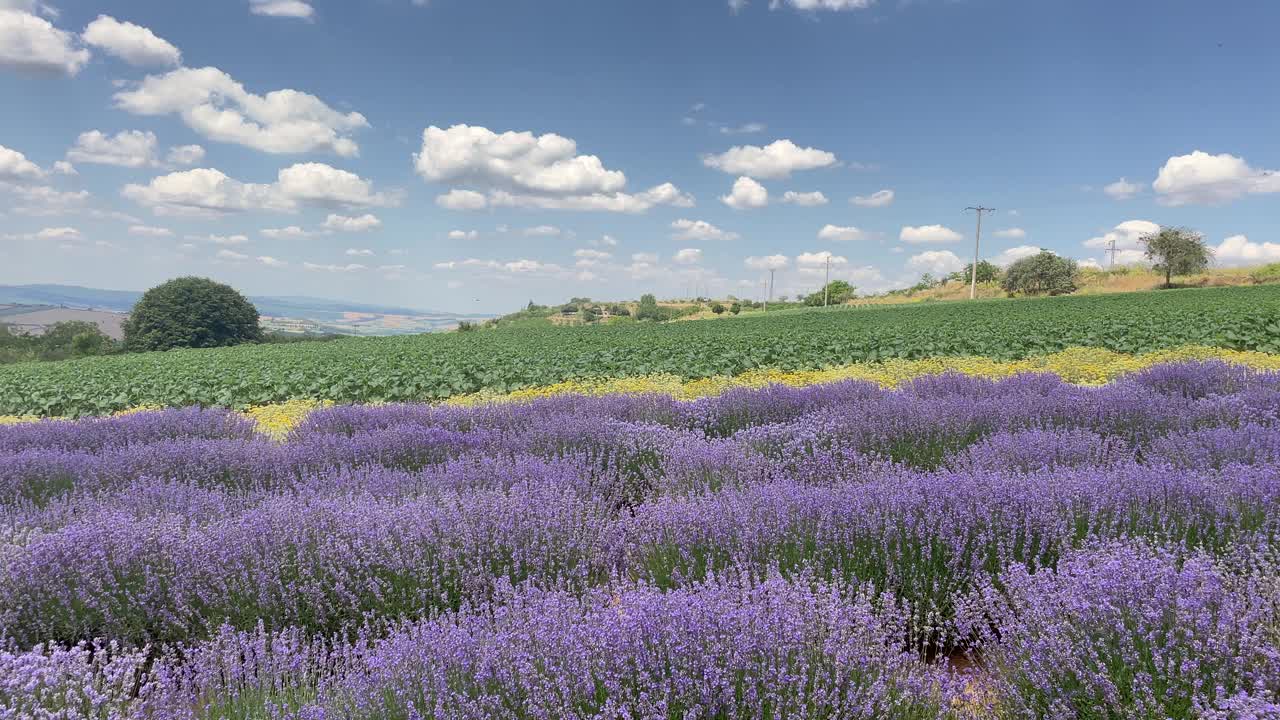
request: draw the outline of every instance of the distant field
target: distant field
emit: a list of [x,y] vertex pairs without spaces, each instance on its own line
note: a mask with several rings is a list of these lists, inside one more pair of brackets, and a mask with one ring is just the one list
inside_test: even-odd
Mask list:
[[1280,353],[1280,285],[1021,300],[1007,300],[781,312],[709,322],[508,330],[266,346],[116,356],[47,364],[21,364],[0,368],[0,414],[76,415],[104,413],[141,405],[240,407],[306,397],[346,402],[431,400],[486,390],[500,392],[580,378],[622,377],[666,373],[688,378],[731,375],[758,368],[798,370],[893,358],[964,356],[1016,359],[1082,345],[1132,353],[1191,344]]

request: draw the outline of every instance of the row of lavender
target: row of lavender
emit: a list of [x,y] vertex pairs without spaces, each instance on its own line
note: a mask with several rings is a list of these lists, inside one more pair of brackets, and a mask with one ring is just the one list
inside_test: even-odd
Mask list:
[[[1043,375],[993,382],[955,376],[923,379],[891,393],[862,383],[738,392],[689,404],[654,397],[556,398],[525,405],[461,409],[420,406],[348,407],[318,411],[283,444],[264,439],[235,415],[200,409],[0,429],[0,632],[12,645],[1,661],[0,711],[156,717],[929,717],[977,715],[1072,717],[1083,707],[1113,708],[1116,717],[1265,717],[1280,691],[1280,471],[1280,376],[1214,364],[1160,367],[1103,388],[1082,389]],[[981,673],[956,674],[939,657],[977,657]]]

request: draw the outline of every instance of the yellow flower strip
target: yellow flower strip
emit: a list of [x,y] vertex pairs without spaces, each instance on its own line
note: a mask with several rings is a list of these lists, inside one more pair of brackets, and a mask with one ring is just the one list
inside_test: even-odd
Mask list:
[[[1051,372],[1076,385],[1102,385],[1125,374],[1163,363],[1192,360],[1219,360],[1263,370],[1280,370],[1280,355],[1198,346],[1189,346],[1131,356],[1097,348],[1073,348],[1050,355],[1014,361],[999,361],[981,357],[944,357],[915,360],[891,360],[804,371],[784,371],[773,369],[755,369],[739,375],[687,380],[671,375],[574,380],[506,393],[480,393],[455,397],[444,402],[456,406],[526,402],[539,398],[573,394],[596,396],[615,394],[664,394],[683,400],[713,396],[734,388],[756,388],[777,384],[799,387],[848,380],[865,380],[888,388],[918,377],[950,372],[996,379],[1029,372]],[[316,408],[332,406],[328,400],[296,399],[282,403],[253,407],[242,413],[256,422],[260,430],[274,439],[282,439]],[[36,417],[0,416],[0,425],[37,421]],[[159,407],[140,407],[122,411],[118,415],[155,410]]]

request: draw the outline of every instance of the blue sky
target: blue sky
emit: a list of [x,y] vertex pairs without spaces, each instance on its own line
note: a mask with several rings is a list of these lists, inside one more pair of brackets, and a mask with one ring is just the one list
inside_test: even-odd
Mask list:
[[1158,224],[1191,226],[1205,234],[1224,266],[1280,260],[1280,44],[1280,4],[1242,1],[868,0],[594,0],[272,0],[81,2],[0,2],[0,283],[58,282],[137,290],[180,274],[210,275],[254,294],[299,294],[462,311],[503,311],[525,302],[688,294],[759,296],[768,267],[777,269],[777,295],[810,291],[820,285],[827,252],[834,271],[868,293],[912,283],[922,272],[947,273],[972,255],[975,203],[998,208],[984,225],[982,257],[1004,263],[1040,248],[1104,264],[1113,238],[1122,262],[1139,259],[1137,238]]

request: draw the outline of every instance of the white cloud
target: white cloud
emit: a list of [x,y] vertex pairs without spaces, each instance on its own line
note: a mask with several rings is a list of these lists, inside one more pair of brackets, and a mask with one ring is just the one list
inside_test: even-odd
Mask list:
[[206,242],[226,246],[246,244],[250,239],[244,234],[226,235],[209,234],[205,236],[198,236],[190,235],[186,236],[187,240]]
[[917,226],[904,226],[900,233],[900,240],[909,244],[937,244],[957,242],[964,238],[961,234],[949,228],[939,225]]
[[1027,233],[1024,229],[1017,227],[999,230],[993,234],[997,237],[1005,239],[1024,239],[1027,237]]
[[270,256],[258,256],[257,259],[260,263],[268,267],[277,268],[285,267],[289,264],[287,262]]
[[506,277],[513,274],[526,275],[539,275],[555,277],[567,277],[565,268],[553,263],[543,263],[539,261],[527,259],[520,259],[507,262],[469,258],[464,260],[456,261],[438,262],[433,265],[434,269],[441,270],[468,270],[494,273],[498,277]]
[[76,75],[90,59],[91,53],[86,49],[78,47],[76,36],[53,26],[48,20],[19,10],[0,9],[0,66],[6,66],[29,72]]
[[304,269],[311,271],[342,273],[346,273],[362,271],[368,269],[365,265],[353,263],[345,265],[327,264],[320,264],[308,262],[303,262]]
[[217,259],[235,262],[239,262],[249,259],[248,255],[230,250],[226,249],[222,249],[217,252],[215,256]]
[[261,16],[291,18],[309,20],[314,15],[314,9],[309,3],[302,0],[250,0],[250,13]]
[[783,194],[782,202],[796,205],[804,207],[809,207],[825,205],[829,203],[828,199],[821,191],[807,192],[802,192],[788,191]]
[[[24,215],[37,216],[59,215],[70,212],[82,210],[82,204],[92,196],[87,190],[71,191],[60,191],[48,186],[26,186],[0,183],[0,189],[4,189],[18,197],[22,204],[14,207],[13,212]],[[87,211],[92,215],[98,211]],[[112,213],[106,213],[102,216],[110,216]]]
[[728,0],[728,6],[732,14],[737,14],[748,5],[748,0]]
[[631,257],[632,261],[636,263],[651,264],[659,262],[659,256],[655,253],[634,253]]
[[81,35],[84,42],[135,66],[175,66],[181,64],[181,54],[177,47],[154,34],[150,29],[128,22],[122,22],[110,16],[101,15],[89,24]]
[[301,163],[279,170],[276,183],[268,184],[244,183],[228,176],[216,169],[200,168],[172,173],[154,178],[147,185],[129,184],[123,188],[122,195],[160,214],[208,216],[238,211],[261,211],[292,212],[301,204],[322,207],[388,206],[398,203],[398,196],[372,192],[371,182],[352,173],[319,163]]
[[328,151],[344,157],[358,155],[358,145],[348,136],[350,132],[368,126],[367,120],[358,112],[340,113],[313,95],[290,89],[278,90],[262,95],[252,94],[226,73],[214,67],[176,69],[162,75],[150,75],[131,89],[115,93],[116,107],[137,115],[152,116],[176,114],[195,132],[211,140],[238,144],[269,153],[298,153]]
[[0,180],[18,182],[27,182],[39,180],[45,176],[45,172],[35,163],[27,159],[23,153],[0,145]]
[[173,231],[167,228],[142,225],[134,225],[128,228],[129,234],[137,236],[154,237],[169,237],[173,235]]
[[13,234],[1,236],[4,240],[49,241],[77,241],[83,239],[83,235],[78,229],[71,227],[48,227],[33,233]]
[[265,237],[272,239],[299,239],[311,237],[318,233],[305,230],[297,225],[292,225],[281,228],[269,228],[261,230],[260,234]]
[[769,198],[767,188],[751,178],[743,176],[736,180],[730,194],[719,199],[726,205],[738,210],[767,207]]
[[175,146],[170,148],[167,157],[168,162],[179,165],[193,165],[200,162],[204,159],[206,152],[204,148],[196,143],[191,145]]
[[1160,226],[1153,222],[1142,220],[1130,220],[1117,225],[1114,229],[1100,236],[1088,239],[1083,244],[1086,248],[1109,249],[1114,241],[1117,251],[1133,250],[1143,251],[1144,247],[1139,239],[1145,235],[1159,232]]
[[806,270],[825,269],[828,259],[833,267],[847,265],[849,260],[846,257],[834,255],[828,251],[820,251],[818,252],[808,252],[802,253],[796,257],[796,263],[802,272]]
[[607,260],[611,258],[612,254],[607,252],[591,249],[584,248],[575,250],[573,255],[581,261],[597,262]]
[[539,237],[559,237],[563,235],[562,229],[558,227],[545,225],[527,228],[523,232],[524,236]]
[[869,196],[855,196],[849,201],[853,204],[860,207],[873,208],[879,208],[891,205],[895,199],[895,192],[890,189],[885,189],[876,192]]
[[75,145],[66,152],[67,160],[81,163],[102,164],[133,168],[137,168],[155,164],[155,154],[157,146],[157,139],[154,133],[135,130],[118,132],[115,136],[108,136],[97,129],[79,134]]
[[469,231],[457,230],[453,230],[448,233],[448,239],[457,241],[466,240],[474,240],[478,238],[478,232],[474,230]]
[[1142,186],[1129,182],[1123,177],[1117,181],[1107,185],[1102,189],[1107,195],[1117,200],[1128,200],[1139,194],[1142,190]]
[[851,241],[862,240],[867,237],[866,233],[860,229],[855,227],[842,227],[829,224],[818,230],[817,239],[828,241]]
[[635,194],[625,193],[626,177],[622,171],[606,169],[598,156],[578,154],[577,144],[571,139],[550,133],[538,136],[530,132],[506,132],[499,134],[481,126],[456,125],[447,129],[431,126],[423,130],[421,150],[414,155],[415,168],[424,179],[433,182],[454,182],[475,186],[489,191],[486,199],[474,191],[454,191],[437,199],[437,204],[454,209],[479,209],[487,205],[540,209],[587,210],[638,213],[660,204],[691,206],[693,199],[668,182]]
[[1037,255],[1042,251],[1040,247],[1028,245],[1024,245],[1004,250],[996,256],[991,258],[990,262],[1000,267],[1007,267],[1017,261],[1029,257]]
[[73,164],[64,160],[54,161],[53,168],[53,172],[57,174],[71,176],[75,176],[79,174],[77,170]]
[[753,134],[763,132],[768,128],[764,123],[754,122],[750,122],[737,127],[727,126],[721,126],[719,130],[721,134],[729,135],[742,134]]
[[323,224],[324,229],[341,232],[365,232],[379,227],[383,224],[379,218],[371,214],[366,214],[356,217],[333,214],[329,214]]
[[475,191],[460,189],[452,189],[448,193],[437,196],[435,201],[438,206],[445,209],[461,211],[471,211],[484,209],[488,204],[486,197],[481,193]]
[[1191,204],[1222,205],[1250,194],[1280,193],[1280,172],[1252,168],[1244,159],[1228,154],[1212,155],[1198,150],[1188,155],[1171,157],[1161,169],[1153,185],[1158,201],[1165,205],[1178,206]]
[[875,4],[875,0],[770,0],[769,10],[776,10],[781,8],[784,4],[796,10],[803,11],[844,11],[866,9]]
[[943,275],[963,269],[966,264],[954,252],[943,250],[945,251],[927,251],[910,257],[906,264],[908,269],[918,272],[927,272],[937,275]]
[[801,148],[788,139],[781,139],[763,147],[753,146],[736,146],[719,155],[704,155],[701,160],[708,167],[732,174],[768,179],[787,178],[793,172],[834,166],[839,162],[833,153],[814,148]]
[[787,267],[789,263],[787,256],[779,254],[778,255],[762,256],[752,256],[745,259],[744,263],[747,268],[755,270],[779,270]]
[[1225,239],[1221,244],[1213,248],[1215,262],[1225,266],[1239,266],[1280,262],[1280,243],[1250,241],[1246,235],[1235,235]]
[[605,234],[598,240],[593,240],[589,241],[592,245],[608,247],[616,247],[618,244],[618,240],[612,236]]
[[348,248],[345,252],[346,256],[361,257],[370,257],[375,254],[373,250],[365,248],[361,249],[355,248]]
[[696,248],[685,248],[678,251],[674,254],[672,259],[675,263],[685,265],[696,264],[700,262],[703,255],[701,250]]
[[740,237],[737,233],[725,231],[706,221],[698,220],[678,219],[671,224],[672,229],[679,231],[673,237],[678,240],[736,240]]

